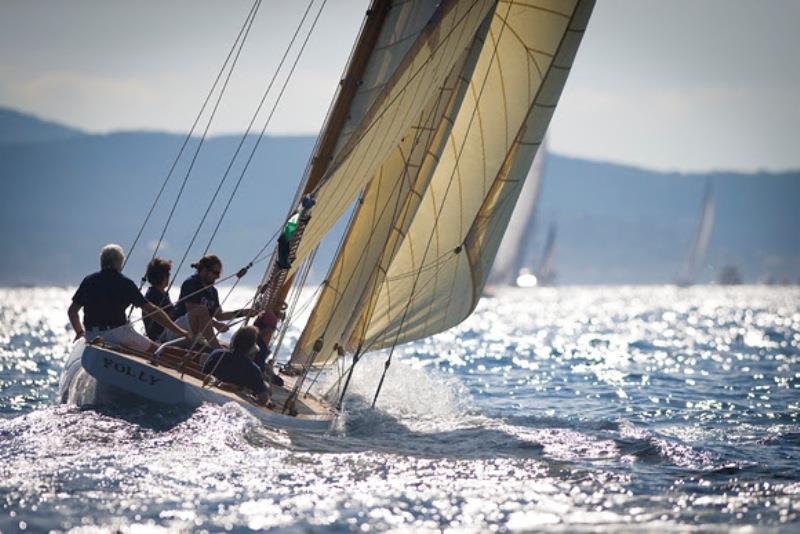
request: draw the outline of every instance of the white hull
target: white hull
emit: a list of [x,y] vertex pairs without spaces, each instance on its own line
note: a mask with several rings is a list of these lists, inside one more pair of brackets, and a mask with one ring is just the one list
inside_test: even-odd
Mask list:
[[[313,403],[312,411],[317,413],[302,413],[296,417],[281,413],[280,408],[271,410],[255,404],[235,393],[210,387],[203,387],[202,381],[165,366],[156,366],[142,358],[122,353],[106,347],[79,342],[70,354],[60,380],[60,402],[82,405],[107,403],[112,395],[120,390],[149,400],[170,405],[194,408],[205,402],[220,404],[235,402],[267,425],[280,429],[324,432],[331,429],[336,418],[334,411],[318,402]],[[278,390],[274,394],[278,402]],[[307,409],[311,403],[305,403]]]

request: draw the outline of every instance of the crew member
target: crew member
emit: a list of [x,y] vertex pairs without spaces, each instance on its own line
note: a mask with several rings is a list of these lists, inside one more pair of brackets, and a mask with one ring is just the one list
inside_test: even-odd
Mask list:
[[[181,286],[179,300],[176,305],[173,313],[173,317],[178,325],[187,329],[194,335],[200,335],[213,349],[221,347],[214,330],[222,332],[227,331],[227,326],[222,322],[238,317],[251,317],[257,314],[255,310],[247,308],[224,313],[220,305],[218,293],[214,283],[222,274],[222,261],[215,255],[207,255],[191,266],[196,269],[196,273],[185,280]],[[167,331],[166,337],[171,337]]]
[[252,391],[259,403],[269,406],[271,395],[269,387],[264,382],[261,371],[253,360],[259,330],[253,326],[246,326],[239,329],[233,336],[231,340],[230,348],[214,350],[209,356],[203,368],[203,372],[211,375],[222,381],[247,388]]
[[[68,310],[69,320],[76,334],[75,341],[83,337],[90,341],[98,337],[109,343],[152,354],[158,348],[157,344],[135,331],[126,318],[125,312],[128,306],[133,305],[141,308],[143,313],[181,337],[188,337],[189,333],[174,323],[168,315],[143,297],[133,281],[123,275],[121,271],[125,256],[123,250],[119,245],[109,244],[102,248],[100,255],[101,270],[84,278],[74,295]],[[84,312],[83,325],[78,314],[82,307]]]
[[[173,310],[173,306],[167,289],[169,282],[172,262],[155,256],[148,264],[145,277],[151,285],[145,294],[145,298],[151,303],[163,310],[166,314],[171,314]],[[164,331],[164,327],[152,318],[146,315],[143,320],[147,337],[154,341],[158,342]]]

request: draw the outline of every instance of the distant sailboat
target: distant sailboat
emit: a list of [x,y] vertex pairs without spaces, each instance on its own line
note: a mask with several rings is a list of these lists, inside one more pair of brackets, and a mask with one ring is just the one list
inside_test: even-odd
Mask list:
[[533,236],[536,208],[545,168],[546,151],[544,142],[537,152],[530,170],[527,176],[507,229],[497,253],[488,284],[496,286],[511,286],[516,284],[521,287],[528,287],[536,284],[536,278],[529,267],[530,244]]
[[556,278],[556,273],[554,269],[554,262],[556,247],[555,245],[557,232],[555,223],[551,223],[548,232],[541,263],[536,273],[539,285],[553,285]]
[[700,221],[695,236],[693,245],[687,257],[677,282],[678,286],[689,286],[695,283],[704,263],[712,229],[713,228],[715,207],[714,206],[712,186],[711,181],[707,180],[705,185],[705,189],[701,212]]

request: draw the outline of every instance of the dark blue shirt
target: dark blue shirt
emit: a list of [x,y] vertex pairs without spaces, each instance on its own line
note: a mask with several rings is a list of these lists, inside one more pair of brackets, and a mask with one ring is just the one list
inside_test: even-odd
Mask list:
[[72,301],[84,308],[84,326],[87,330],[94,328],[113,328],[127,324],[125,311],[129,305],[141,307],[147,304],[134,282],[113,268],[107,268],[84,278],[74,295]]
[[187,313],[185,302],[204,305],[208,309],[209,317],[213,318],[219,307],[219,299],[217,290],[213,285],[205,287],[197,274],[186,279],[181,286],[179,300],[176,306],[172,317],[176,320]]
[[[151,303],[158,307],[163,309],[168,315],[172,313],[173,307],[171,300],[168,293],[153,286],[151,286],[145,294],[145,298]],[[147,337],[155,341],[159,339],[165,328],[150,317],[145,317],[143,320]]]
[[257,394],[262,393],[267,391],[267,387],[262,378],[262,373],[258,366],[246,356],[234,354],[228,349],[217,349],[210,354],[203,368],[203,372],[212,375],[222,381],[246,387],[250,389]]

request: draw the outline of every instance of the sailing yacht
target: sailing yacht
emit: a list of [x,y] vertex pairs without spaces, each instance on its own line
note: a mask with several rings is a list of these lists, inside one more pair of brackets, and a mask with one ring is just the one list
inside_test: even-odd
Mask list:
[[686,287],[694,284],[704,263],[711,233],[713,228],[715,207],[714,205],[711,179],[707,179],[705,186],[704,193],[699,222],[695,235],[692,247],[685,261],[677,282],[677,286]]
[[556,223],[550,223],[542,256],[542,260],[537,272],[537,277],[539,285],[547,286],[555,284],[556,274],[554,267],[556,247]]
[[[271,342],[274,352],[283,348],[284,333],[297,315],[296,304],[321,240],[352,205],[356,207],[324,283],[318,289],[311,314],[280,373],[285,385],[274,387],[274,407],[259,406],[247,393],[228,389],[202,375],[203,352],[169,346],[161,348],[157,358],[91,341],[75,346],[62,377],[62,396],[68,400],[85,380],[132,393],[160,402],[193,406],[203,402],[237,403],[269,424],[281,428],[325,431],[333,424],[361,356],[383,349],[388,353],[383,375],[372,400],[376,402],[396,346],[442,332],[468,318],[478,302],[506,227],[556,106],[593,9],[593,0],[565,0],[558,2],[497,0],[373,0],[308,166],[271,255],[258,255],[236,275],[243,278],[264,260],[268,266],[252,298],[252,306],[286,317]],[[334,387],[324,395],[311,391],[319,372],[339,373]]]
[[511,286],[528,287],[535,286],[537,282],[536,277],[529,268],[529,250],[534,230],[535,214],[545,168],[546,150],[544,143],[537,152],[520,194],[497,254],[486,286]]

